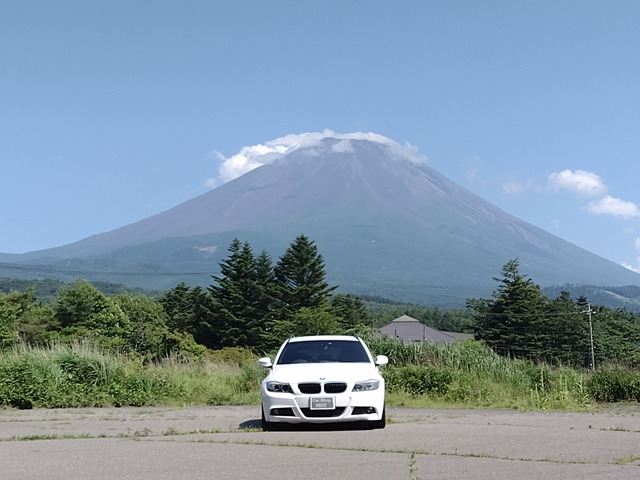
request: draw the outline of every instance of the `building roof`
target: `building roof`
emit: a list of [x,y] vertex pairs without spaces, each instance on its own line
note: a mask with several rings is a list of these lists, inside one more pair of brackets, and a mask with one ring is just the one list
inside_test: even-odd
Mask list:
[[406,341],[416,342],[421,341],[428,341],[436,343],[450,343],[473,338],[474,335],[440,331],[427,326],[421,323],[416,319],[406,315],[402,315],[380,329],[381,332],[391,337]]

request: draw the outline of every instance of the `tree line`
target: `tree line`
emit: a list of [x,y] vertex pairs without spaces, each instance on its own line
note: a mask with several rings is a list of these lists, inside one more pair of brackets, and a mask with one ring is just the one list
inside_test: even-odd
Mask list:
[[152,360],[171,353],[200,356],[207,349],[238,347],[266,351],[276,347],[289,336],[322,333],[333,334],[355,332],[368,326],[371,320],[364,303],[359,297],[333,293],[336,288],[325,281],[324,261],[314,242],[300,234],[275,264],[265,251],[255,255],[249,243],[235,239],[228,248],[229,255],[220,264],[221,272],[207,288],[191,287],[182,282],[155,300],[143,294],[119,293],[108,296],[84,279],[62,287],[51,306],[38,302],[32,289],[0,294],[0,348],[7,348],[20,342],[31,344],[63,343],[87,339],[110,351],[137,352]]
[[600,305],[591,305],[584,295],[572,300],[570,292],[562,291],[558,297],[551,299],[542,294],[540,287],[525,275],[519,272],[519,261],[513,258],[502,267],[502,277],[493,278],[500,284],[489,299],[467,299],[467,306],[473,313],[472,327],[478,339],[482,340],[497,353],[506,356],[575,367],[592,368],[599,365],[616,363],[636,367],[640,366],[640,314],[634,314],[623,308],[614,310]]
[[181,283],[154,298],[135,291],[112,291],[109,295],[85,280],[63,285],[50,303],[42,303],[31,288],[0,293],[0,350],[19,344],[42,345],[90,340],[108,351],[135,352],[150,360],[173,354],[199,357],[208,349],[216,350],[228,347],[239,347],[261,352],[270,351],[291,335],[370,333],[374,322],[380,326],[404,313],[440,330],[471,332],[500,355],[580,368],[587,368],[615,362],[634,367],[640,366],[640,314],[591,304],[583,295],[574,300],[566,290],[553,299],[542,294],[539,286],[520,272],[518,259],[512,260],[503,266],[501,277],[493,278],[499,283],[491,298],[467,299],[467,309],[446,311],[424,307],[368,302],[357,296],[337,293],[326,281],[324,261],[313,241],[300,234],[275,263],[265,251],[256,254],[249,243],[235,239],[228,248],[228,256],[220,262],[220,272],[208,287],[192,286]]

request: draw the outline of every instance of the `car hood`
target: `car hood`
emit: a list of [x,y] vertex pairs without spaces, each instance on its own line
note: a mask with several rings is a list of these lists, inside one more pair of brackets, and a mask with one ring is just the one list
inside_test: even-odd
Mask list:
[[365,363],[318,363],[316,364],[307,364],[277,365],[273,367],[269,376],[271,380],[295,383],[324,381],[329,382],[336,381],[351,382],[367,380],[374,378],[381,378],[377,369],[373,364]]

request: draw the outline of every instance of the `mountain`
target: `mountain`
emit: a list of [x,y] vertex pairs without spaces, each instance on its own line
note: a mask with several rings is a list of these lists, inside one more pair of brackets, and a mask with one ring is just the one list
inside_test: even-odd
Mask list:
[[70,280],[80,277],[152,288],[170,288],[181,281],[209,286],[234,237],[248,241],[256,253],[265,249],[276,261],[298,234],[305,234],[315,242],[325,261],[328,282],[340,285],[340,291],[445,307],[463,306],[466,298],[491,295],[503,265],[513,257],[520,260],[520,271],[542,286],[573,284],[610,285],[640,285],[640,275],[510,215],[444,177],[411,151],[382,136],[352,135],[326,135],[274,155],[266,155],[264,164],[225,184],[162,213],[112,231],[93,236],[65,246],[25,254],[0,256],[0,277],[44,276]]

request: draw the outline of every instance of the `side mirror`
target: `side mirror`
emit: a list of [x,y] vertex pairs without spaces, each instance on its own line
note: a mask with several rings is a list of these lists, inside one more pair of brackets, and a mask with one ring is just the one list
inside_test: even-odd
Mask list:
[[266,368],[270,368],[272,367],[272,363],[270,359],[271,358],[265,357],[264,358],[260,358],[258,361],[258,365],[261,367]]
[[375,362],[376,366],[381,367],[387,365],[389,361],[387,356],[383,355],[378,355],[375,360]]

